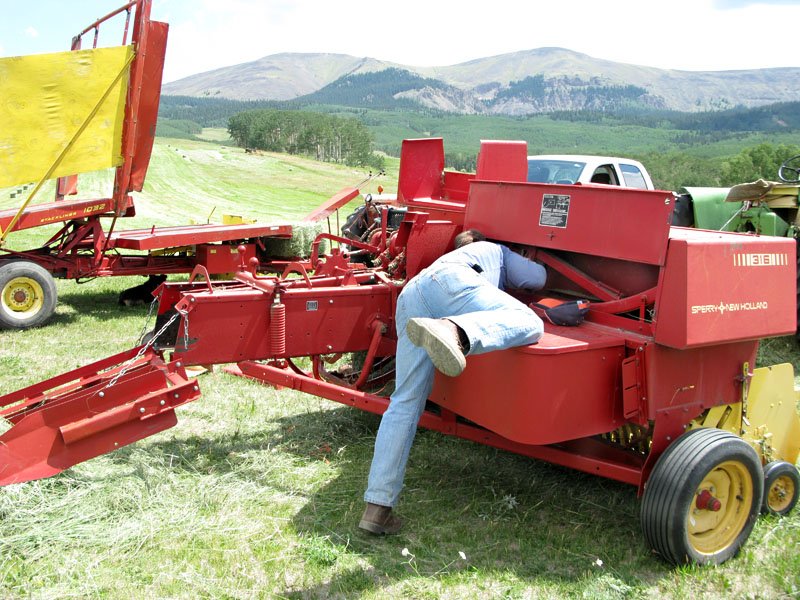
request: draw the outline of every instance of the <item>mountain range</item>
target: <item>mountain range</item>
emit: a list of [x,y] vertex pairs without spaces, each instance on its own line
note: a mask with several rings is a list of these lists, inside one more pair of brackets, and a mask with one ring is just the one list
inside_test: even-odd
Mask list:
[[752,107],[781,102],[800,101],[800,68],[780,68],[721,71],[690,71],[662,69],[603,60],[562,48],[540,48],[479,59],[444,67],[418,67],[341,54],[289,53],[270,55],[254,61],[197,74],[163,85],[163,94],[248,100],[292,101],[385,109],[398,108],[430,109],[463,114],[492,114],[521,115],[556,111],[637,109],[657,109],[690,112],[726,109],[739,106]]

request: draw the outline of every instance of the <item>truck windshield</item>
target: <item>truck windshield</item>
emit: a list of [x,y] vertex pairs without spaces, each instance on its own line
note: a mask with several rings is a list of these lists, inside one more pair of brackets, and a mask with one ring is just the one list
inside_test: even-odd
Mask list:
[[527,182],[571,184],[575,183],[578,179],[586,164],[585,162],[541,159],[528,159],[528,171]]

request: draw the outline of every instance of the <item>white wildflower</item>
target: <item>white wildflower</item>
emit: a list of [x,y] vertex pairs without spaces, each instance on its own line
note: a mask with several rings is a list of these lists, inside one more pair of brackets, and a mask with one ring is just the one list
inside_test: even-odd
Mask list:
[[467,560],[466,554],[462,551],[459,551],[458,553],[460,558],[465,561]]
[[602,567],[604,563],[603,562],[600,558],[599,558],[595,560],[594,563],[597,567]]
[[409,551],[407,547],[404,547],[401,552],[401,555],[405,557],[412,556],[411,552]]

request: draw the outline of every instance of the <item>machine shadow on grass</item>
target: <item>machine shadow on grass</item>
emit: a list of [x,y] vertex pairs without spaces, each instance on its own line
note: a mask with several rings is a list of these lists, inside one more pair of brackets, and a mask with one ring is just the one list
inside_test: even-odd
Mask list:
[[[61,290],[58,301],[60,306],[69,307],[66,311],[57,309],[52,322],[58,324],[72,323],[84,316],[88,315],[97,320],[104,321],[118,320],[121,316],[139,316],[143,319],[148,313],[149,307],[148,303],[131,306],[121,306],[118,302],[119,293],[137,281],[133,278],[125,278],[126,283],[116,282],[115,286],[105,286],[101,289],[86,291],[85,287],[77,288],[78,284],[72,284],[76,289]],[[81,286],[92,285],[91,283],[81,284]]]
[[[352,591],[352,583],[363,582],[366,589],[387,584],[374,573],[383,573],[392,581],[414,576],[437,578],[462,571],[507,572],[522,580],[545,580],[557,585],[581,579],[595,571],[604,572],[597,559],[629,584],[642,581],[642,577],[663,575],[669,568],[650,555],[640,534],[636,488],[424,430],[418,431],[397,512],[406,521],[403,530],[396,536],[374,537],[356,528],[364,506],[362,498],[379,418],[344,408],[334,411],[353,423],[331,428],[326,439],[332,458],[340,469],[338,476],[314,492],[293,520],[298,533],[328,538],[343,551],[356,552],[369,562],[374,572],[349,571],[339,575],[322,590],[285,590],[286,597],[314,597],[339,589]],[[302,457],[313,451],[313,442],[304,442],[305,431],[318,428],[320,418],[329,419],[328,413],[291,419],[294,427],[286,436],[298,442],[293,446]]]
[[[372,537],[357,528],[379,417],[344,407],[280,417],[263,431],[249,430],[217,437],[196,436],[153,443],[154,449],[207,472],[251,478],[279,491],[298,493],[291,484],[270,481],[259,468],[242,468],[231,456],[274,448],[306,466],[321,461],[335,468],[337,475],[302,493],[308,500],[291,521],[302,542],[322,540],[330,552],[321,560],[313,551],[302,555],[312,569],[325,570],[324,583],[306,589],[283,589],[278,597],[320,597],[379,589],[416,577],[438,579],[464,572],[486,573],[490,577],[502,572],[520,581],[553,586],[568,586],[609,572],[631,587],[664,576],[670,568],[650,555],[640,534],[636,488],[420,429],[413,449],[398,513],[407,522],[399,536]],[[342,557],[358,557],[363,568],[336,568],[336,562]],[[111,455],[115,461],[126,461],[128,452],[124,449]]]

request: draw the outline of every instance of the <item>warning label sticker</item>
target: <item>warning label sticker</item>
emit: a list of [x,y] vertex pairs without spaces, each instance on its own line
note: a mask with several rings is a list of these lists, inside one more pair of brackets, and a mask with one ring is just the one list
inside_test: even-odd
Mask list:
[[542,204],[539,223],[540,226],[544,226],[562,228],[566,228],[567,226],[570,202],[570,196],[558,194],[544,194],[542,200]]

